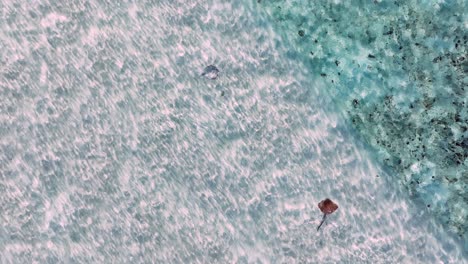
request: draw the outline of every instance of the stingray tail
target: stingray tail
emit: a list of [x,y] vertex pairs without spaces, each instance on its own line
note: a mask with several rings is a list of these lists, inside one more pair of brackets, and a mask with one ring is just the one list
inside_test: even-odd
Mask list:
[[319,226],[317,227],[317,231],[318,231],[324,222],[325,222],[327,214],[324,214]]

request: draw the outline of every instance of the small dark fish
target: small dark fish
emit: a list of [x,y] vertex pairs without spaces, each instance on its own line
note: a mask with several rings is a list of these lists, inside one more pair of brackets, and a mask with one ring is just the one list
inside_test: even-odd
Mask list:
[[216,66],[212,65],[208,65],[203,71],[201,75],[209,79],[215,79],[217,78],[219,73],[219,69]]

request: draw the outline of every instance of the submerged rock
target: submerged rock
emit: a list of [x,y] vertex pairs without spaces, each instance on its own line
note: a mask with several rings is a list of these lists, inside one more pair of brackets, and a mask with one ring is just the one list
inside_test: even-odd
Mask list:
[[206,66],[201,75],[209,79],[215,79],[217,78],[219,73],[219,69],[215,66],[214,65],[213,65]]

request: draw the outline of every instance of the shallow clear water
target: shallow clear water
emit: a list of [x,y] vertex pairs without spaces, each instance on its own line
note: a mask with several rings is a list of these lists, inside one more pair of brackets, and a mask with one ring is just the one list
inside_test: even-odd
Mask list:
[[412,199],[426,205],[432,214],[451,232],[464,239],[465,249],[468,253],[468,117],[467,71],[468,31],[467,1],[461,0],[448,1],[418,0],[397,1],[391,0],[365,1],[358,0],[340,1],[313,1],[291,0],[287,1],[265,1],[260,3],[269,15],[270,20],[290,48],[288,52],[299,58],[310,70],[312,78],[321,78],[328,84],[327,89],[339,106],[346,110],[349,123],[375,151],[380,162],[393,170],[392,178],[405,186]]
[[[438,225],[425,207],[411,201],[403,188],[379,166],[375,153],[359,140],[323,78],[315,78],[271,24],[270,19],[255,2],[227,1],[163,1],[131,2],[95,1],[65,4],[41,2],[25,3],[1,2],[0,38],[1,48],[0,160],[0,263],[11,263],[462,263],[466,261],[459,242]],[[328,196],[338,203],[339,208],[317,233],[316,228],[322,217],[316,203]],[[219,78],[212,80],[199,76],[210,63],[220,68]]]

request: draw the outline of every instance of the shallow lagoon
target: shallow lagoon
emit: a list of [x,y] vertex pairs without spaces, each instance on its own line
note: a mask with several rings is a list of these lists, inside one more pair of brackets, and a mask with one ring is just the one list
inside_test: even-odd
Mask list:
[[[464,263],[461,246],[466,243],[437,221],[432,211],[412,198],[394,168],[382,167],[381,156],[352,123],[347,112],[348,94],[337,95],[328,78],[306,63],[297,47],[272,20],[271,13],[258,3],[245,3],[238,1],[152,1],[137,3],[93,1],[68,4],[37,3],[33,4],[3,3],[0,27],[1,95],[0,209],[2,220],[0,229],[1,263],[153,263],[416,263]],[[331,197],[340,207],[317,232],[322,215],[316,204],[325,197]],[[209,80],[199,75],[211,63],[221,70],[216,80]]]

